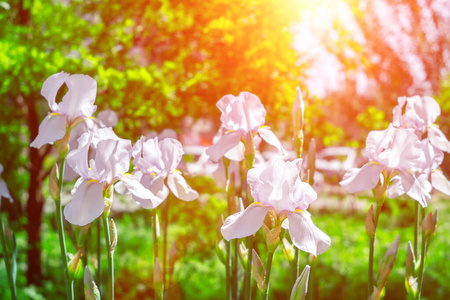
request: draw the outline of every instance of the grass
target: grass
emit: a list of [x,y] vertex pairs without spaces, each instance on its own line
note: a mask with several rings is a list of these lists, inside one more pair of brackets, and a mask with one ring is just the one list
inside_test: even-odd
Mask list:
[[[226,204],[221,193],[215,190],[210,194],[203,194],[202,199],[188,203],[175,199],[170,204],[170,222],[168,240],[168,249],[175,242],[178,257],[173,278],[173,283],[170,287],[170,299],[210,299],[225,298],[225,269],[215,253],[216,229],[220,214],[226,212]],[[368,242],[364,225],[365,215],[371,199],[362,198],[356,200],[364,209],[351,210],[312,206],[311,211],[313,220],[318,227],[330,236],[332,243],[330,249],[319,257],[313,267],[315,286],[312,290],[318,299],[365,299],[366,293]],[[115,255],[116,281],[116,299],[153,299],[152,279],[153,259],[150,213],[142,208],[130,213],[112,214],[118,228],[118,244]],[[404,269],[408,239],[413,240],[413,202],[408,200],[388,200],[381,213],[375,248],[375,272],[378,271],[386,250],[397,234],[400,234],[400,245],[397,259],[387,284],[385,299],[407,299],[404,284]],[[64,298],[64,281],[59,263],[58,240],[53,220],[53,216],[50,212],[45,215],[45,221],[43,225],[42,260],[44,283],[42,287],[26,286],[26,232],[20,231],[16,232],[18,248],[18,273],[17,282],[19,299],[57,299]],[[447,199],[435,197],[427,210],[431,211],[439,206],[439,217],[437,231],[428,253],[423,292],[423,299],[450,299],[450,274],[444,270],[450,270],[450,242],[447,238],[447,234],[450,230],[450,221],[447,217],[450,212],[450,206]],[[279,245],[274,257],[270,286],[271,299],[288,299],[292,285],[291,270]],[[10,298],[3,261],[0,265],[0,299]],[[89,253],[89,266],[95,278],[96,256]],[[82,277],[77,280],[77,299],[83,299]],[[261,259],[265,261],[267,254],[263,246],[259,247]],[[68,241],[68,252],[76,252],[73,244]],[[205,188],[208,183],[199,181],[197,189]],[[308,259],[304,252],[301,257],[303,267]],[[95,230],[91,236],[92,245],[95,246]],[[255,239],[262,241],[262,236],[259,231]],[[69,229],[68,238],[76,235]],[[103,267],[107,267],[106,258],[102,262]],[[335,197],[334,201],[344,201]]]

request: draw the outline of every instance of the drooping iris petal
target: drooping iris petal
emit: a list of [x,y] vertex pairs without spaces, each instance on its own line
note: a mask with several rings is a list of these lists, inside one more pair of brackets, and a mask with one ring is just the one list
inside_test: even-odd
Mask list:
[[328,235],[327,235],[318,228],[314,224],[309,213],[305,211],[292,213],[288,215],[289,225],[289,233],[294,245],[299,249],[317,256],[325,252],[329,247],[331,243],[331,240]]
[[271,131],[269,127],[265,126],[261,127],[257,130],[262,139],[272,146],[276,147],[280,154],[280,155],[284,155],[287,153],[281,144],[281,143],[274,133]]
[[442,151],[449,153],[450,153],[450,142],[444,134],[439,128],[439,127],[435,125],[431,125],[433,126],[428,127],[428,135],[431,144]]
[[168,197],[169,193],[169,189],[165,186],[164,181],[165,177],[161,176],[154,177],[154,175],[142,174],[142,175],[139,179],[140,183],[146,188],[150,190],[152,193],[163,201]]
[[349,193],[355,193],[370,190],[374,188],[378,183],[380,179],[380,175],[384,167],[379,164],[375,162],[369,162],[361,168],[352,168],[345,174],[343,179],[339,184]]
[[228,241],[235,238],[241,238],[249,236],[257,232],[262,225],[269,208],[262,206],[260,203],[256,202],[248,206],[243,212],[239,212],[228,217],[221,228],[221,232],[224,238]]
[[154,203],[160,203],[162,202],[160,198],[156,197],[151,191],[147,189],[139,182],[137,178],[130,174],[124,174],[120,179],[120,180],[127,188],[130,193],[137,197],[146,200],[144,199],[150,200]]
[[41,91],[41,95],[47,100],[51,111],[55,112],[59,112],[58,109],[58,105],[55,100],[58,91],[65,82],[70,75],[70,74],[64,72],[60,72],[52,75],[45,80],[42,87]]
[[53,113],[46,116],[39,126],[39,131],[36,137],[30,145],[32,147],[36,148],[40,148],[46,144],[52,143],[63,138],[66,133],[66,118],[67,117]]
[[245,156],[244,155],[245,147],[243,143],[241,142],[239,142],[237,146],[234,147],[230,150],[225,153],[224,156],[229,159],[233,161],[239,161],[237,162],[244,160]]
[[433,187],[437,190],[449,196],[450,196],[450,183],[442,172],[443,171],[438,170],[434,170],[431,175],[431,182]]
[[66,84],[68,88],[68,92],[64,96],[59,106],[60,112],[63,113],[69,117],[70,121],[72,121],[77,117],[89,117],[95,112],[96,108],[94,104],[97,90],[97,84],[95,80],[89,76],[80,74],[71,75],[66,81]]
[[419,202],[419,204],[423,206],[421,207],[426,207],[428,203],[431,199],[431,197],[430,193],[432,189],[431,183],[428,181],[428,177],[427,174],[420,174],[420,175],[416,177],[414,182],[410,189],[407,191],[407,195],[411,197],[413,199]]
[[229,132],[227,133],[221,137],[217,143],[212,145],[208,148],[206,149],[206,153],[210,158],[210,160],[214,162],[218,162],[222,156],[230,150],[238,145],[240,141],[242,133],[240,132]]
[[70,223],[81,226],[89,224],[101,215],[104,209],[103,190],[103,185],[94,181],[82,178],[80,178],[77,183],[73,195],[73,199],[68,203],[64,209],[64,216]]
[[183,176],[178,172],[173,172],[168,175],[167,182],[168,185],[173,194],[179,199],[186,201],[191,201],[197,199],[199,195],[197,191],[193,190],[187,183]]
[[405,194],[405,192],[403,188],[400,176],[397,175],[392,178],[389,185],[387,189],[387,193],[386,194],[387,198],[393,199],[399,197],[404,194]]

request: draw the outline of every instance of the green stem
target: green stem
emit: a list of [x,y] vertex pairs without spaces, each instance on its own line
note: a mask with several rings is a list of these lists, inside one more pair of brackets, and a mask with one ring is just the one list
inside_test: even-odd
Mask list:
[[102,267],[101,260],[101,222],[99,217],[96,222],[97,224],[97,281],[100,294],[102,294],[102,270],[101,265]]
[[239,287],[238,278],[238,254],[239,248],[238,239],[234,239],[233,241],[234,249],[234,255],[232,259],[232,285],[233,293],[232,299],[238,299],[238,291]]
[[294,285],[296,281],[299,276],[300,264],[300,260],[299,249],[296,247],[294,247],[294,263],[295,265],[293,267],[293,277],[294,283],[293,283]]
[[60,193],[59,199],[55,200],[56,208],[57,227],[59,239],[61,255],[61,261],[64,272],[65,285],[66,289],[66,298],[73,300],[74,298],[73,280],[69,277],[67,265],[68,264],[67,257],[67,252],[66,248],[65,239],[63,219],[61,202],[63,187],[63,179],[65,164],[65,157],[60,158],[59,175],[59,182],[58,182]]
[[163,286],[166,286],[167,260],[167,231],[169,219],[168,213],[169,215],[169,203],[171,196],[170,194],[168,197],[164,202],[161,208],[162,220],[163,242],[163,264],[162,268],[163,276]]
[[154,247],[154,259],[155,261],[158,256],[158,244],[157,231],[157,227],[156,212],[154,208],[152,211],[151,209],[152,217],[152,232]]
[[383,202],[379,203],[378,204],[378,200],[375,204],[376,205],[376,209],[374,217],[375,217],[374,221],[375,231],[373,238],[369,238],[369,256],[368,277],[368,284],[367,289],[368,293],[368,297],[370,297],[373,291],[373,267],[374,249],[374,245],[376,237],[376,233],[378,222],[379,216],[381,211],[381,207]]
[[269,291],[269,283],[271,271],[272,262],[273,258],[274,252],[269,252],[266,264],[266,268],[265,285],[266,289],[264,293],[262,295],[261,299],[264,300],[268,299]]
[[108,264],[108,280],[107,299],[114,300],[114,268],[113,251],[111,251],[111,240],[109,226],[109,222],[108,218],[104,212],[102,215],[104,232],[105,238],[105,242],[107,250]]
[[419,234],[420,218],[419,213],[420,215],[419,208],[419,203],[416,201],[414,201],[415,205],[415,219],[414,238],[414,255],[417,256],[418,252],[418,244]]
[[[17,298],[16,288],[12,273],[10,257],[7,249],[6,240],[4,233],[3,226],[1,218],[1,214],[0,216],[0,236],[4,259],[5,261],[5,265],[7,273],[8,281],[11,293],[11,299],[16,300]],[[1,198],[0,196],[0,200],[1,202]]]
[[[428,240],[428,236],[427,238],[422,232],[422,238],[420,262],[419,268],[418,281],[418,287],[417,300],[421,300],[421,295],[423,283],[424,265]],[[420,220],[424,220],[425,210],[426,209],[422,208],[420,209],[421,217],[420,215]]]
[[252,277],[252,270],[253,250],[253,235],[251,235],[247,238],[248,246],[247,244],[248,251],[248,255],[247,264],[245,272],[244,285],[244,299],[247,300],[251,299],[251,293],[252,287],[251,289]]
[[[226,290],[227,300],[232,300],[231,296],[232,294],[231,267],[231,244],[229,241],[225,241],[226,245],[226,259],[225,263],[226,271]],[[229,174],[229,160],[228,162],[224,159],[226,182],[227,206],[227,216],[230,216],[232,213],[232,198],[230,188],[232,186],[230,181]]]

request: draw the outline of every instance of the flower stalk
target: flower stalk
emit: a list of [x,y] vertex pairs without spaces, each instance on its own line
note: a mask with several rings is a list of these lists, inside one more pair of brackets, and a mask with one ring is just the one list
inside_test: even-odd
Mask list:
[[58,183],[59,193],[55,198],[57,225],[61,255],[61,262],[64,269],[64,273],[66,292],[66,298],[74,300],[74,294],[73,281],[70,277],[68,273],[67,264],[67,252],[65,242],[64,225],[63,221],[61,200],[62,196],[63,184],[63,177],[65,166],[65,156],[60,156],[60,162],[58,176]]
[[108,266],[108,283],[106,295],[106,299],[114,300],[114,262],[113,257],[114,249],[112,249],[110,230],[109,222],[107,214],[104,212],[102,215],[104,234],[105,238],[105,242],[107,250]]
[[[9,288],[10,286],[11,298],[12,300],[16,300],[17,299],[17,295],[14,276],[12,267],[12,263],[10,259],[10,255],[7,248],[6,239],[4,232],[2,220],[0,215],[0,237],[4,260],[5,262],[5,266],[7,273]],[[0,196],[0,200],[1,202],[1,198]]]
[[266,264],[266,272],[265,281],[264,281],[266,289],[265,290],[261,297],[262,300],[266,300],[268,299],[269,291],[269,283],[271,270],[274,251],[269,251]]

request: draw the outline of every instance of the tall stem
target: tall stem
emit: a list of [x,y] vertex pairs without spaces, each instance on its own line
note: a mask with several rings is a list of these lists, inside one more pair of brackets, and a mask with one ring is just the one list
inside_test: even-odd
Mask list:
[[63,221],[61,201],[63,189],[63,179],[65,164],[65,157],[60,158],[59,175],[59,179],[58,183],[60,192],[59,199],[55,200],[56,210],[57,227],[59,239],[61,255],[61,261],[63,269],[65,282],[66,292],[66,298],[72,300],[74,299],[73,280],[69,277],[67,265],[68,263],[67,258],[67,254],[65,241],[64,226]]
[[238,277],[238,254],[239,248],[238,239],[234,239],[233,242],[234,247],[233,248],[234,251],[232,260],[232,285],[233,293],[232,299],[238,299],[238,292],[239,288]]
[[418,201],[414,201],[415,205],[415,219],[414,238],[414,255],[417,256],[418,252],[418,244],[419,234],[420,218],[419,203]]
[[[415,299],[419,300],[421,299],[421,295],[423,283],[424,265],[428,240],[428,237],[425,236],[425,234],[422,234],[422,238],[420,262],[419,268],[418,281],[418,289],[417,298]],[[425,209],[421,207],[420,212],[420,220],[423,220],[424,218],[425,213]]]
[[269,291],[269,283],[271,271],[272,262],[273,258],[274,252],[269,252],[266,264],[266,270],[265,283],[266,289],[264,293],[262,295],[261,299],[264,300],[268,299]]
[[102,277],[101,250],[101,222],[99,217],[96,222],[97,224],[97,281],[100,294],[102,294]]
[[296,247],[294,247],[294,265],[292,269],[293,271],[293,283],[294,285],[296,281],[299,276],[300,264],[300,260],[299,249]]
[[[17,298],[16,288],[15,283],[13,277],[11,266],[10,256],[7,249],[6,240],[4,233],[3,226],[1,218],[1,214],[0,217],[0,236],[4,259],[5,261],[5,265],[7,273],[9,288],[10,286],[11,295],[11,299],[16,300]],[[0,200],[1,202],[1,198],[0,196]]]
[[252,271],[253,251],[253,235],[251,235],[247,238],[248,246],[247,244],[248,252],[248,256],[246,269],[245,273],[244,286],[245,286],[244,291],[244,299],[248,300],[251,299],[251,292],[252,290],[251,285]]
[[381,211],[381,207],[383,202],[379,203],[379,201],[376,201],[375,206],[376,204],[376,209],[374,217],[375,217],[374,221],[375,231],[373,238],[369,237],[369,256],[368,277],[368,296],[369,298],[373,291],[373,267],[374,249],[374,245],[376,237],[376,233],[378,222],[379,216]]
[[154,259],[155,261],[158,256],[158,239],[157,226],[158,226],[156,218],[156,212],[154,208],[152,211],[151,209],[152,217],[152,232],[154,247]]
[[105,238],[105,242],[107,250],[108,264],[108,280],[107,299],[115,300],[114,299],[114,270],[113,251],[111,251],[111,240],[109,226],[109,222],[108,218],[104,212],[102,215],[104,232]]
[[167,261],[167,231],[169,219],[169,204],[171,196],[172,195],[169,195],[162,205],[161,209],[163,210],[161,211],[162,217],[162,221],[163,241],[163,264],[162,268],[163,274],[163,285],[166,286]]

